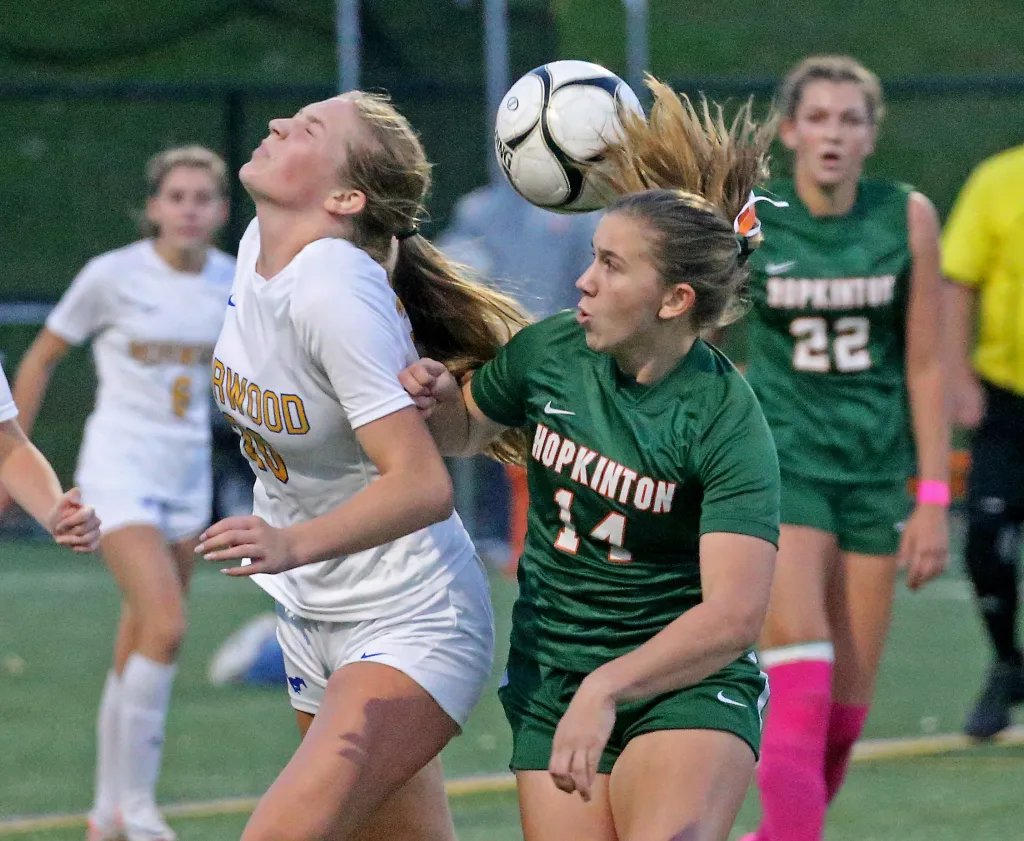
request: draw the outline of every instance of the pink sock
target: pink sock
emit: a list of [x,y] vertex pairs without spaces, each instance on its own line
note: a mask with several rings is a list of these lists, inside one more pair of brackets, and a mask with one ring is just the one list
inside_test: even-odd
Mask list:
[[832,702],[830,711],[825,762],[825,778],[827,790],[827,801],[831,803],[843,782],[853,747],[861,733],[869,711],[869,705],[851,705]]
[[[775,664],[767,667],[771,694],[757,774],[762,810],[761,826],[754,837],[759,841],[821,841],[827,804],[824,773],[825,749],[828,730],[832,665],[830,644],[799,646],[799,660],[785,659],[792,649],[778,649],[766,661],[775,660]],[[821,659],[802,659],[810,655]],[[793,654],[797,655],[797,647],[792,647]]]

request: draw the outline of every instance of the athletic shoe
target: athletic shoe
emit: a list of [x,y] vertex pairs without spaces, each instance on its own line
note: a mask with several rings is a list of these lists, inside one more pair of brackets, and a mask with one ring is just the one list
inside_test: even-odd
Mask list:
[[991,669],[987,682],[966,721],[964,729],[968,736],[979,739],[991,738],[1010,725],[1010,708],[1016,698],[1024,699],[1024,677],[1021,664],[998,662]]
[[128,841],[177,841],[176,833],[169,827],[155,807],[153,807],[145,811],[123,819],[124,825],[124,838]]
[[276,639],[276,616],[272,613],[265,613],[254,617],[228,636],[216,651],[210,661],[207,673],[209,681],[216,686],[243,682],[247,674],[258,658],[265,641],[272,638]]

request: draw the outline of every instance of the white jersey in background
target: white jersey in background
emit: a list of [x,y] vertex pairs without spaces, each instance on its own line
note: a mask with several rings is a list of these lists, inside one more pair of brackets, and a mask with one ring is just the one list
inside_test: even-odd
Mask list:
[[[242,439],[241,448],[255,471],[254,512],[276,528],[307,521],[338,506],[378,477],[378,470],[359,444],[353,430],[412,404],[397,376],[418,355],[412,341],[410,324],[380,265],[344,239],[322,239],[309,244],[269,283],[255,271],[260,245],[258,224],[253,220],[240,244],[235,284],[213,362],[213,395]],[[292,613],[314,620],[347,622],[395,615],[418,606],[452,581],[456,573],[475,556],[473,546],[456,513],[451,518],[379,547],[275,574],[254,575],[253,580]]]
[[91,338],[98,382],[95,407],[86,424],[75,480],[84,486],[143,488],[150,497],[176,499],[210,485],[209,363],[226,307],[234,266],[231,256],[210,248],[204,269],[198,274],[178,272],[158,255],[151,240],[143,240],[93,258],[78,275],[45,322],[48,329],[75,346]]
[[10,420],[16,417],[18,412],[12,396],[10,388],[2,367],[0,365],[0,422]]

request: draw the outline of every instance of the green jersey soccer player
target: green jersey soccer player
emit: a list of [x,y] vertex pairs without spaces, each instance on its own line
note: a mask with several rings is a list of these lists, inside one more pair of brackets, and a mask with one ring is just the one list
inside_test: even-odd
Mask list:
[[[677,838],[699,823],[702,837],[726,839],[758,755],[767,684],[752,648],[767,604],[778,530],[778,469],[773,440],[751,389],[726,358],[698,336],[727,313],[745,279],[745,256],[752,244],[733,232],[752,205],[747,196],[762,172],[769,133],[754,127],[746,110],[731,128],[701,119],[670,90],[652,82],[657,101],[650,125],[635,124],[614,161],[625,196],[612,204],[594,236],[595,260],[578,281],[579,307],[523,329],[461,389],[442,366],[425,359],[405,371],[402,381],[423,409],[439,403],[433,426],[444,451],[475,452],[506,427],[526,428],[530,506],[506,678],[500,696],[513,731],[513,756],[526,841],[567,841],[632,837]],[[651,183],[628,166],[636,149],[672,156],[695,147],[714,149],[704,171],[670,166],[678,188],[638,191]],[[735,190],[700,193],[705,183],[740,187]]]
[[[942,571],[946,560],[949,432],[943,405],[944,364],[940,338],[937,215],[926,197],[900,184],[863,178],[864,161],[873,150],[882,103],[878,78],[847,56],[813,56],[789,73],[781,91],[780,138],[794,156],[794,179],[769,185],[776,197],[789,203],[785,210],[768,207],[762,215],[766,244],[752,259],[750,337],[747,376],[763,408],[778,447],[782,484],[779,553],[761,651],[773,688],[773,706],[758,772],[763,814],[759,832],[743,841],[820,841],[828,804],[840,787],[850,753],[866,718],[885,641],[899,560],[907,567],[907,584],[915,589]],[[918,479],[917,505],[912,505],[907,486],[916,464]]]

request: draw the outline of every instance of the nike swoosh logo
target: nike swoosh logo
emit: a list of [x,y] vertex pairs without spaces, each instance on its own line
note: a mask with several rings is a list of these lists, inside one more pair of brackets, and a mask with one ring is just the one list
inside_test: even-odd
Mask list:
[[716,697],[721,702],[730,705],[742,707],[747,707],[747,705],[729,698],[725,695],[723,691],[719,691]]
[[568,410],[554,408],[549,400],[544,407],[543,410],[545,414],[556,415],[567,415],[574,416],[575,412]]
[[386,653],[386,652],[367,653],[363,652],[360,659],[367,659],[380,656]]
[[765,273],[769,275],[778,275],[786,272],[795,266],[797,261],[795,260],[786,261],[777,263],[765,263]]
[[234,294],[230,295],[227,301],[228,306],[232,307],[236,307],[235,299],[234,298]]

